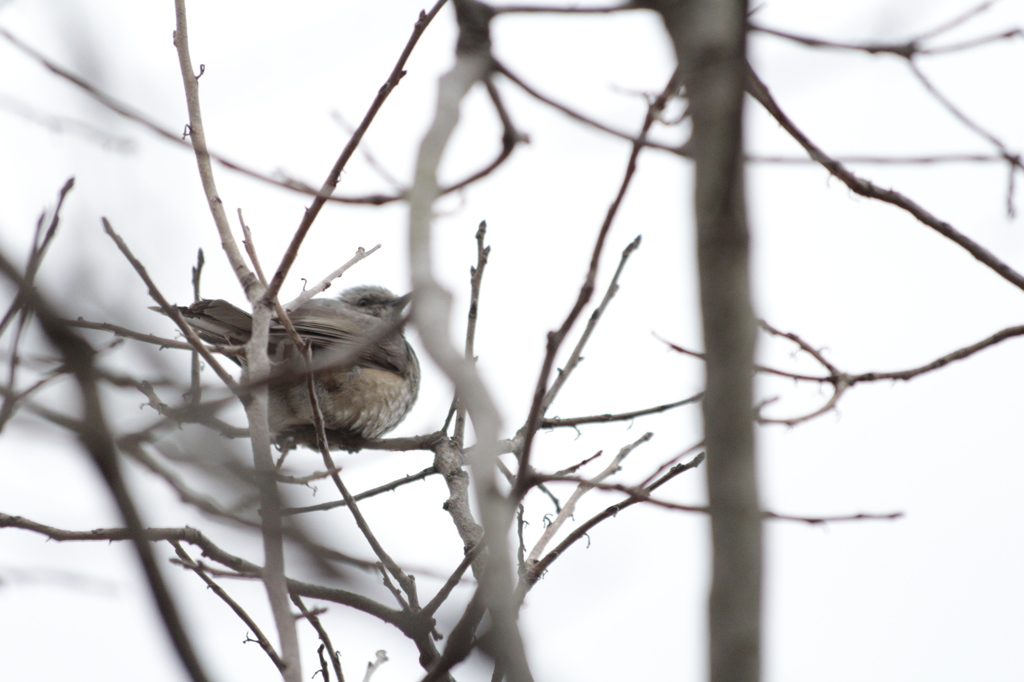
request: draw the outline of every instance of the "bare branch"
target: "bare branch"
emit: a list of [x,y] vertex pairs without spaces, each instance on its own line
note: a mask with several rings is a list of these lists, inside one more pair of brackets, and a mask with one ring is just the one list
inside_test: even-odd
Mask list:
[[[920,165],[946,163],[1003,163],[1007,160],[1002,155],[982,154],[940,154],[925,156],[837,156],[833,157],[837,162],[847,164],[897,164]],[[779,156],[747,155],[745,160],[749,163],[801,164],[818,163],[815,159],[804,156]]]
[[[677,89],[675,73],[661,94],[650,104],[639,137],[634,143],[623,178],[616,196],[609,207],[595,242],[588,271],[575,303],[558,330],[548,333],[545,356],[535,389],[533,400],[525,426],[522,453],[520,457],[520,473],[528,472],[533,440],[546,408],[545,401],[548,392],[548,382],[557,352],[566,336],[592,295],[595,285],[598,266],[607,235],[634,175],[645,137],[670,97]],[[521,475],[512,492],[513,499],[521,499],[527,488],[527,478]],[[623,258],[628,254],[624,251]]]
[[483,546],[481,542],[469,549],[462,561],[431,601],[423,607],[422,614],[426,616],[432,616],[448,597],[455,586],[460,583],[465,572],[481,553]]
[[141,262],[137,260],[121,237],[115,232],[107,219],[102,217],[104,229],[139,275],[147,286],[151,298],[158,303],[162,311],[176,323],[189,342],[190,349],[197,351],[228,387],[235,393],[240,389],[233,378],[220,364],[186,321],[176,306],[171,305],[158,289]]
[[[308,374],[307,379],[307,387],[311,406],[318,449],[332,480],[341,494],[357,525],[374,552],[387,570],[394,576],[408,596],[409,606],[415,609],[419,607],[415,583],[397,564],[378,541],[358,507],[356,501],[342,481],[339,473],[328,448],[328,441],[324,426],[323,415],[318,400],[313,381],[313,374]],[[305,354],[308,364],[312,362],[311,349],[305,348]],[[388,575],[384,573],[385,581]],[[408,607],[402,603],[404,609]]]
[[[436,111],[431,126],[422,140],[417,157],[414,185],[409,192],[409,258],[415,298],[413,317],[427,351],[455,385],[457,394],[464,400],[478,438],[477,449],[470,459],[476,497],[481,515],[488,555],[486,570],[477,575],[480,585],[477,594],[491,615],[493,632],[499,643],[491,653],[508,668],[513,682],[526,682],[532,680],[510,598],[511,570],[506,539],[512,518],[512,507],[498,487],[496,477],[496,448],[501,422],[495,403],[473,364],[458,354],[448,336],[451,296],[441,288],[434,275],[431,242],[433,205],[439,195],[437,172],[443,153],[458,122],[460,102],[474,84],[487,78],[492,68],[489,31],[490,9],[474,0],[460,0],[455,6],[460,29],[455,66],[440,79]],[[455,661],[451,658],[452,640],[428,679],[444,674]]]
[[[340,658],[333,646],[326,630],[315,613],[309,611],[298,594],[291,594],[292,601],[299,609],[303,615],[316,631],[322,643],[321,650],[325,648],[331,661],[338,682],[345,682],[340,663]],[[325,671],[325,680],[327,679]]]
[[183,565],[191,570],[203,580],[206,585],[232,609],[253,633],[256,637],[258,643],[279,670],[284,670],[284,664],[272,645],[252,618],[223,588],[210,578],[200,565],[196,564],[192,559],[182,548],[179,542],[173,540],[171,543]]
[[303,304],[315,296],[329,288],[334,280],[338,278],[354,265],[372,254],[382,247],[380,243],[368,250],[365,250],[361,247],[358,248],[356,253],[351,259],[331,273],[311,288],[305,290],[297,297],[283,306],[285,311],[289,312],[293,312]]
[[796,344],[804,351],[810,355],[822,365],[832,375],[838,374],[839,370],[823,356],[823,354],[794,333],[783,332],[775,328],[764,320],[758,320],[759,326],[770,334],[788,339]]
[[976,343],[956,350],[918,367],[905,370],[886,372],[867,372],[859,374],[851,374],[841,371],[826,359],[821,353],[797,335],[792,333],[784,333],[761,321],[762,327],[771,334],[789,339],[813,356],[829,372],[828,376],[817,378],[776,372],[781,375],[833,384],[833,394],[822,407],[804,415],[784,419],[757,417],[759,423],[772,423],[792,426],[832,411],[845,391],[858,383],[888,380],[908,381],[921,375],[941,368],[953,362],[967,358],[974,354],[1008,339],[1024,335],[1024,325],[1006,328]]
[[622,462],[630,452],[653,436],[652,432],[647,432],[636,441],[622,448],[605,469],[586,482],[581,482],[553,521],[546,527],[543,533],[534,546],[525,562],[526,571],[540,559],[540,555],[564,523],[575,511],[576,504],[581,497],[594,487],[594,484],[600,483],[620,470]]
[[964,359],[978,352],[1011,338],[1024,335],[1024,326],[1016,326],[1001,330],[974,344],[961,348],[919,367],[910,369],[892,372],[869,372],[850,376],[850,385],[861,382],[887,380],[908,380],[929,372],[936,370],[952,362]]
[[827,155],[811,141],[781,110],[766,87],[753,70],[749,68],[747,90],[768,112],[807,152],[814,159],[857,194],[889,203],[906,211],[923,223],[960,246],[981,262],[1018,288],[1024,289],[1024,277],[985,248],[897,191],[881,189],[869,181],[861,179],[836,160]]
[[580,362],[583,350],[597,324],[603,315],[611,300],[618,291],[618,280],[630,255],[639,247],[642,238],[638,235],[623,251],[617,268],[609,284],[606,292],[601,302],[591,315],[585,328],[578,342],[565,365],[548,389],[541,404],[540,414],[545,414],[561,389]]
[[921,48],[921,43],[953,30],[991,7],[998,0],[989,0],[972,8],[935,28],[920,34],[902,43],[870,43],[858,44],[833,41],[800,35],[751,24],[749,29],[802,44],[806,46],[860,51],[872,54],[888,53],[909,59],[917,55],[931,55],[948,53],[972,48],[986,43],[1018,36],[1022,33],[1019,28],[951,45],[932,48]]
[[510,80],[534,98],[564,113],[574,119],[611,135],[628,141],[633,144],[669,152],[682,157],[688,157],[689,155],[684,146],[677,148],[647,140],[644,134],[639,137],[635,137],[627,133],[614,129],[572,109],[537,91],[511,72],[506,66],[496,61],[495,70]]
[[606,414],[572,418],[544,418],[541,423],[541,428],[574,427],[582,424],[611,422],[632,420],[637,417],[658,413],[681,406],[698,402],[703,398],[704,393],[699,393],[693,396],[679,401],[631,412],[615,414]]
[[[476,359],[474,348],[476,326],[478,315],[480,293],[483,275],[490,251],[490,246],[485,247],[484,242],[487,226],[486,221],[481,221],[476,233],[477,251],[477,263],[475,267],[471,267],[471,290],[466,333],[465,352],[466,361],[475,363]],[[456,395],[456,419],[453,439],[461,448],[464,443],[466,420],[466,408],[460,404]]]
[[[70,327],[107,331],[119,337],[127,338],[158,346],[162,348],[170,348],[190,351],[194,350],[191,344],[167,338],[158,337],[152,334],[139,332],[123,327],[109,323],[88,321],[82,318],[74,319],[61,319],[62,323]],[[219,351],[221,347],[215,346],[209,346],[210,350]],[[241,347],[229,347],[232,352],[237,352]]]
[[[201,371],[202,370],[200,356],[197,352],[193,350],[191,358],[191,382],[188,394],[190,404],[195,407],[201,404],[202,398]],[[200,247],[197,256],[197,264],[192,270],[192,278],[194,302],[199,302],[201,298],[200,286],[202,270],[205,262],[203,251]]]
[[600,7],[571,7],[549,6],[517,5],[498,6],[492,8],[495,14],[528,13],[581,14],[605,14],[639,9],[636,5],[629,4]]
[[[176,29],[174,35],[174,44],[177,51],[189,116],[189,133],[195,153],[200,177],[204,191],[222,246],[230,265],[250,302],[255,300],[262,292],[264,288],[246,265],[230,227],[222,201],[216,186],[200,108],[198,79],[192,65],[189,49],[185,4],[184,0],[175,0]],[[289,656],[286,650],[283,657],[288,660]]]
[[377,650],[375,660],[367,664],[367,669],[364,675],[363,682],[370,682],[373,675],[379,668],[381,666],[389,660],[385,650]]
[[[545,572],[553,561],[563,554],[573,544],[586,535],[589,530],[606,519],[616,516],[622,509],[649,498],[635,496],[611,506],[574,529],[557,547],[549,552],[540,560],[533,565],[521,576],[516,592],[517,605],[521,605],[527,593]],[[676,476],[688,470],[698,466],[704,461],[704,453],[701,453],[687,464],[677,464],[656,481],[642,488],[643,492],[648,495],[662,485]]]
[[78,384],[81,397],[83,417],[77,430],[82,446],[90,455],[102,475],[127,526],[128,539],[132,540],[164,624],[181,660],[194,682],[205,682],[207,677],[194,651],[178,614],[177,608],[160,572],[151,548],[144,538],[143,524],[121,473],[113,438],[107,424],[93,360],[94,352],[85,341],[60,323],[60,319],[35,290],[29,287],[23,277],[4,255],[0,252],[0,270],[13,283],[19,287],[19,295],[24,297],[25,305],[34,311],[50,341],[57,347]]
[[422,12],[404,49],[386,81],[371,104],[367,112],[339,156],[322,186],[311,204],[306,210],[300,223],[268,287],[267,296],[272,298],[277,295],[305,237],[324,204],[336,187],[342,171],[362,139],[366,131],[387,98],[405,74],[404,68],[407,61],[420,37],[436,14],[440,11],[446,0],[438,0],[429,12]]
[[[186,527],[182,528],[143,528],[141,537],[149,542],[168,541],[185,542],[200,549],[203,556],[232,570],[240,577],[260,579],[264,568],[224,551],[197,529]],[[349,606],[374,616],[406,632],[416,624],[405,614],[400,611],[388,608],[363,596],[343,590],[288,579],[288,591],[304,596]],[[125,528],[97,529],[86,531],[69,531],[49,526],[18,516],[13,516],[0,512],[0,528],[11,527],[38,533],[56,541],[125,541],[134,540],[131,532]]]

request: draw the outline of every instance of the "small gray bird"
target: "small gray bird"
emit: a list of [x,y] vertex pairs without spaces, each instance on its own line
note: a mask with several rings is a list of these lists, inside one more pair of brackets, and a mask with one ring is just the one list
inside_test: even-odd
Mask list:
[[[420,369],[416,355],[399,326],[395,332],[363,350],[353,364],[342,369],[327,368],[314,372],[314,386],[331,446],[357,450],[363,441],[380,437],[398,425],[411,409],[417,397],[420,379]],[[382,286],[362,285],[343,291],[337,299],[317,298],[307,301],[289,315],[296,330],[303,339],[312,343],[314,367],[324,367],[353,347],[380,333],[389,325],[396,323],[409,300],[409,295],[398,297]],[[269,425],[272,436],[282,445],[297,443],[315,447],[316,441],[308,390],[305,378],[271,385],[269,393]],[[203,340],[214,343],[236,345],[247,342],[251,334],[251,315],[223,300],[204,300],[178,309]],[[291,366],[299,373],[303,367],[283,326],[275,320],[270,327],[269,353],[276,372]],[[236,358],[236,362],[243,364],[245,358]]]

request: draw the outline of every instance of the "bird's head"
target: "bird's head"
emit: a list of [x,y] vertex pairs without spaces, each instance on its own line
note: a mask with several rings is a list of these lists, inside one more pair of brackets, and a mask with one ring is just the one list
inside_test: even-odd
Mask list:
[[411,299],[411,293],[400,297],[386,288],[374,285],[361,285],[344,290],[338,297],[340,301],[363,313],[384,319],[400,315]]

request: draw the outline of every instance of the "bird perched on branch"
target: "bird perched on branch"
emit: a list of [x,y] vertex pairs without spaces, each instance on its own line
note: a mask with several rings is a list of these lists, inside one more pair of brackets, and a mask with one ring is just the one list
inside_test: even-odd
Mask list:
[[[343,291],[337,299],[317,298],[309,300],[288,315],[299,336],[312,346],[314,387],[330,445],[355,450],[363,441],[380,437],[398,425],[411,409],[418,394],[420,371],[417,356],[403,334],[400,317],[411,296],[398,297],[381,286],[362,285]],[[269,430],[279,444],[305,444],[316,447],[312,409],[303,364],[287,331],[277,319],[271,323],[268,352],[277,378],[271,380],[269,394]],[[252,316],[224,300],[204,300],[178,309],[203,341],[236,346],[247,342],[251,335]],[[244,356],[232,358],[244,367]]]

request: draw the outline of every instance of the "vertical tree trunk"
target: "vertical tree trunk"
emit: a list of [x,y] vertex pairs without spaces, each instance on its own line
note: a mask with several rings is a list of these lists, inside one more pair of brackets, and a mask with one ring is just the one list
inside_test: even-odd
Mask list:
[[681,81],[686,89],[693,129],[690,146],[696,166],[695,202],[707,386],[703,404],[713,548],[713,577],[709,608],[711,682],[752,682],[760,678],[761,521],[756,482],[752,410],[752,388],[755,327],[750,298],[749,243],[744,200],[742,114],[746,61],[745,51],[746,11],[745,0],[655,0],[646,4],[662,14],[679,60]]

